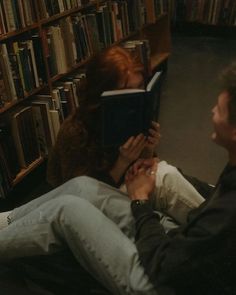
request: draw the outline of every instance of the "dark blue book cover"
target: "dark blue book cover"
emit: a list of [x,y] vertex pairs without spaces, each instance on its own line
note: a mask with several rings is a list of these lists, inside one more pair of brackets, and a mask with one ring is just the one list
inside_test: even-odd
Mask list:
[[152,120],[156,120],[158,109],[161,81],[161,72],[156,72],[147,85],[146,89],[127,89],[107,91],[103,92],[101,97],[102,101],[101,106],[101,144],[104,146],[119,146],[125,143],[129,137],[137,135],[141,133],[148,136],[148,129],[150,128]]

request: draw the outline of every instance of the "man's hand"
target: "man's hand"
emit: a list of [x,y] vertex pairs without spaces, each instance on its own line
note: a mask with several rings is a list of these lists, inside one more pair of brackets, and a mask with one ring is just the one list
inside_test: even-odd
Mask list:
[[153,159],[140,159],[130,168],[126,174],[125,179],[125,181],[129,197],[132,200],[141,199],[145,200],[148,199],[150,194],[153,190],[155,186],[156,175],[157,169],[157,164],[158,162],[156,158],[151,158]]

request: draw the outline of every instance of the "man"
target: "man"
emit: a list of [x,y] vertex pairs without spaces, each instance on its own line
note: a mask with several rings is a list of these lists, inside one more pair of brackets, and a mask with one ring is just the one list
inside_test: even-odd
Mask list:
[[154,186],[154,178],[146,173],[146,169],[156,170],[156,161],[150,162],[144,161],[136,164],[126,177],[126,182],[129,196],[132,201],[131,206],[136,224],[136,243],[142,264],[151,281],[159,292],[158,294],[192,294],[206,294],[211,295],[236,294],[235,272],[236,268],[236,254],[235,250],[236,244],[236,65],[232,65],[223,74],[222,78],[223,86],[217,102],[212,111],[213,115],[212,119],[214,128],[212,136],[213,141],[227,150],[229,158],[229,162],[221,175],[214,191],[210,197],[196,209],[190,212],[186,224],[165,234],[164,228],[160,225],[158,217],[153,211],[148,198]]

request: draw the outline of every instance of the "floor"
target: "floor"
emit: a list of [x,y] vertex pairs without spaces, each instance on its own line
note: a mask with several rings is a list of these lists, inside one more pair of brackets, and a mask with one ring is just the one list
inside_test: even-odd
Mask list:
[[162,139],[159,148],[159,157],[180,168],[186,173],[213,184],[215,183],[219,175],[227,160],[227,155],[223,149],[215,144],[211,140],[212,127],[211,118],[211,110],[215,103],[219,92],[218,76],[222,69],[235,59],[236,61],[236,40],[227,40],[220,38],[216,38],[200,36],[191,37],[175,34],[172,40],[172,53],[168,65],[167,77],[163,87],[162,95],[160,105],[160,110],[159,121],[161,125]]

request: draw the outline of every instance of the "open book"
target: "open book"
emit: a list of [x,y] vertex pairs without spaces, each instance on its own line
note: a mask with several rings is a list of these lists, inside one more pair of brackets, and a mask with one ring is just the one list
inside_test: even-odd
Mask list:
[[140,133],[147,135],[151,125],[151,121],[157,119],[161,81],[161,72],[156,72],[147,85],[145,89],[127,89],[107,91],[103,92],[101,96],[102,101],[101,106],[101,122],[102,126],[101,131],[102,146],[119,146],[125,143],[130,136],[134,136]]

